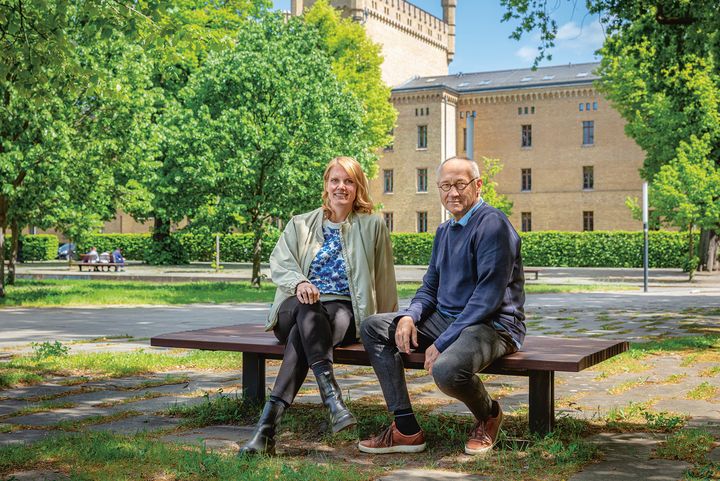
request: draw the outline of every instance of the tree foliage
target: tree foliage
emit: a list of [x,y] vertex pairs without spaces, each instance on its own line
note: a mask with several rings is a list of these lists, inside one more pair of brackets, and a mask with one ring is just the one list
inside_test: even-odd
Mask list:
[[[304,20],[310,25],[318,29],[322,39],[321,46],[332,58],[332,71],[340,81],[344,83],[346,91],[352,94],[360,101],[364,111],[362,129],[360,133],[364,143],[374,149],[382,148],[392,142],[392,132],[397,116],[397,112],[389,101],[391,90],[382,80],[381,66],[383,62],[380,45],[372,42],[368,36],[363,26],[349,19],[343,19],[340,15],[339,11],[330,6],[328,0],[320,0],[304,13]],[[373,164],[373,169],[367,173],[374,177],[376,168]]]
[[497,192],[497,187],[498,183],[493,178],[502,170],[503,166],[498,159],[483,157],[481,165],[481,178],[483,182],[481,195],[484,201],[490,205],[500,210],[508,216],[512,213],[513,202],[504,195]]
[[[650,182],[652,206],[662,212],[662,218],[666,223],[687,229],[702,228],[708,235],[702,237],[715,240],[708,242],[701,253],[703,265],[710,270],[716,265],[717,239],[716,232],[720,231],[720,196],[712,184],[720,169],[720,3],[695,0],[661,0],[650,2],[643,0],[586,0],[586,5],[591,14],[598,14],[608,36],[601,51],[602,61],[599,73],[602,77],[599,86],[627,122],[626,132],[647,153],[641,175]],[[508,9],[507,17],[521,20],[514,36],[536,29],[540,30],[539,63],[553,43],[557,30],[544,0],[500,0]]]
[[174,178],[173,189],[200,198],[217,212],[226,214],[226,222],[254,233],[253,280],[258,285],[262,238],[272,218],[286,219],[293,215],[319,206],[324,166],[334,155],[354,155],[367,170],[373,161],[366,137],[360,135],[363,125],[363,109],[358,101],[332,73],[331,60],[320,46],[321,39],[316,30],[298,19],[284,20],[281,16],[268,14],[258,21],[248,23],[239,33],[234,48],[210,54],[207,63],[193,75],[181,95],[182,106],[168,122],[169,138],[174,139],[166,162],[171,162],[174,170],[185,174]]

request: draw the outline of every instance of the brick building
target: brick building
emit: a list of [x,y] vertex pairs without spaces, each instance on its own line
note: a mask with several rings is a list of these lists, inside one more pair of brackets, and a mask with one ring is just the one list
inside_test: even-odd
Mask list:
[[404,232],[433,231],[447,217],[439,202],[435,181],[435,170],[443,159],[457,155],[473,158],[482,165],[482,157],[498,158],[505,167],[496,177],[499,192],[508,196],[514,204],[511,220],[518,230],[638,230],[642,225],[633,219],[624,201],[629,196],[641,196],[641,180],[638,172],[644,157],[642,150],[623,133],[624,121],[594,87],[596,63],[553,67],[416,78],[392,89],[392,101],[399,113],[393,147],[383,153],[378,177],[370,183],[373,200],[382,204],[383,215],[394,230]]

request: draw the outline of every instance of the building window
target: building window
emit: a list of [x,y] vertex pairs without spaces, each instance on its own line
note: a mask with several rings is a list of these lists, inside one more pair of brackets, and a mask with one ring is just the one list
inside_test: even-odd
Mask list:
[[391,212],[386,212],[384,213],[383,214],[384,220],[388,230],[391,232],[394,231],[394,222],[393,213]]
[[427,149],[427,136],[428,130],[427,125],[423,125],[418,127],[417,132],[418,133],[417,144],[418,149]]
[[590,111],[591,107],[591,105],[588,101],[585,105],[585,109],[586,111]]
[[521,169],[521,191],[530,191],[532,187],[532,176],[531,169]]
[[522,115],[522,107],[518,107],[518,115]]
[[467,128],[463,128],[463,142],[462,146],[463,152],[467,152]]
[[425,110],[425,114],[426,116],[429,115],[429,107],[426,107]]
[[531,114],[534,114],[535,112],[535,106],[531,106]]
[[427,232],[427,212],[417,212],[417,232],[422,233]]
[[584,111],[584,103],[579,103],[579,111],[582,112]]
[[528,108],[526,105],[524,108],[524,114],[528,114]]
[[428,192],[428,173],[427,168],[418,168],[417,171],[417,192]]
[[384,170],[383,173],[384,184],[384,188],[383,193],[393,193],[394,189],[394,173],[392,169]]
[[596,111],[598,110],[598,103],[599,102],[595,101],[593,103],[593,110]]
[[594,212],[592,211],[583,211],[583,231],[593,231],[594,229]]
[[594,166],[583,166],[583,190],[592,190],[594,187]]
[[583,121],[583,145],[594,145],[594,121]]
[[532,216],[530,212],[522,212],[521,215],[521,231],[524,232],[531,232],[532,230]]
[[521,147],[532,147],[532,125],[521,125]]

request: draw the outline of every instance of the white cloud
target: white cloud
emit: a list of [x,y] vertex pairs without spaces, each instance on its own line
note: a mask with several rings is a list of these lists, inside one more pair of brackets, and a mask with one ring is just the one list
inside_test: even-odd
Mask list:
[[527,46],[527,45],[518,49],[515,53],[515,55],[525,61],[530,61],[534,60],[538,52],[536,47]]
[[558,41],[571,40],[575,39],[581,35],[582,31],[578,25],[573,21],[571,21],[566,23],[559,28],[557,32],[556,38]]
[[558,30],[556,38],[556,45],[554,50],[595,50],[601,47],[605,39],[605,35],[602,27],[598,20],[596,19],[590,23],[579,25],[572,21],[563,24]]

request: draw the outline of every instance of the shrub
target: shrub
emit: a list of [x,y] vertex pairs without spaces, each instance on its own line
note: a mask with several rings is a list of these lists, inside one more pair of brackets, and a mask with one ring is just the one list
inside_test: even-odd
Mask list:
[[[40,234],[28,234],[20,237],[22,243],[21,258],[21,262],[51,260],[56,258],[59,245],[56,235]],[[5,259],[9,259],[11,254],[12,242],[12,236],[5,237]]]
[[99,253],[104,252],[111,252],[117,247],[122,249],[123,255],[126,259],[137,260],[146,260],[147,255],[151,247],[152,241],[150,234],[138,234],[127,233],[123,234],[94,234],[86,236],[78,246],[77,253],[85,253],[89,251],[92,246],[96,247]]
[[[523,262],[528,266],[581,267],[642,267],[643,257],[643,232],[607,231],[578,232],[542,231],[521,233]],[[686,251],[687,239],[685,233],[660,231],[650,232],[649,247],[649,267],[680,268],[684,267],[687,258]],[[420,233],[391,233],[396,264],[425,265],[429,262],[433,239],[432,234]]]
[[394,260],[396,265],[427,265],[429,261],[434,239],[434,235],[427,233],[390,233],[393,248]]

